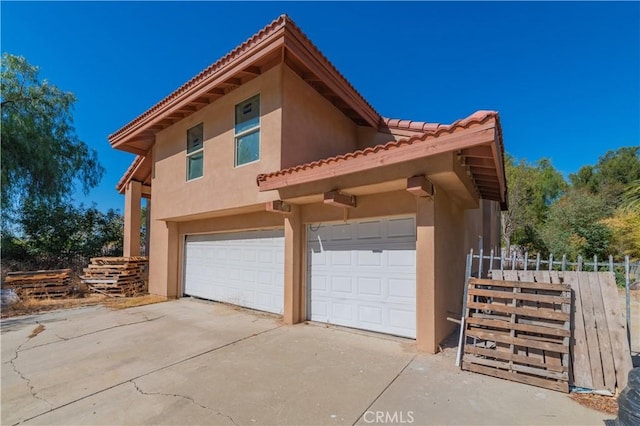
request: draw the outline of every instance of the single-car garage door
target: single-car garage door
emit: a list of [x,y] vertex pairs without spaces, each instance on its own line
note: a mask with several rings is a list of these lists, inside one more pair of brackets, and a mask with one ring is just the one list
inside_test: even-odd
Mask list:
[[283,310],[284,268],[284,238],[282,230],[266,230],[192,236],[186,236],[185,252],[184,293],[188,295],[228,303],[259,310],[281,314]]
[[308,230],[308,245],[309,319],[317,321],[414,338],[416,334],[416,318],[415,251],[416,239],[414,218],[392,218],[325,225],[309,225]]

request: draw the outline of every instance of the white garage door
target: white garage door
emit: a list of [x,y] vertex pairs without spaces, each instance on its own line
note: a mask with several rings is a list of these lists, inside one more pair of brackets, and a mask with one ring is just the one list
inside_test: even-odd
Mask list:
[[185,256],[184,291],[186,295],[234,304],[254,309],[276,313],[283,313],[284,267],[284,239],[282,230],[269,230],[193,236],[187,236],[185,246]]
[[394,218],[325,225],[309,225],[308,238],[309,314],[311,320],[414,338],[416,326],[415,245],[415,218]]

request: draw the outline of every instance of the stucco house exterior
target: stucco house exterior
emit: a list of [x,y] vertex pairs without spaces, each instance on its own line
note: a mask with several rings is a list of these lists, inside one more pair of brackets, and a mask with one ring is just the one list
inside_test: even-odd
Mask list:
[[507,203],[500,119],[495,111],[479,111],[450,125],[385,118],[379,115],[288,17],[284,14],[108,138],[113,148],[138,154],[116,188],[125,195],[125,256],[139,255],[140,198],[149,199],[149,293],[172,298],[190,296],[225,302],[282,315],[288,325],[310,320],[412,338],[421,351],[436,352],[439,344],[454,328],[445,318],[461,313],[465,253],[481,241],[485,250],[499,247],[499,212]]

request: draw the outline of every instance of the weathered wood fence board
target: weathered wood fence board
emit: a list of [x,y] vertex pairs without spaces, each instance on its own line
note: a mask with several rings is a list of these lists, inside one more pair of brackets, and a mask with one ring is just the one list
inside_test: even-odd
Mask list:
[[608,323],[608,328],[611,341],[613,358],[615,367],[617,384],[618,388],[623,389],[627,386],[628,373],[633,367],[631,358],[627,355],[630,353],[628,341],[626,337],[626,321],[620,305],[614,274],[600,273],[598,275],[604,306],[605,313]]
[[573,349],[572,354],[573,358],[572,369],[572,383],[580,383],[582,387],[592,389],[594,388],[591,369],[591,365],[584,321],[580,287],[577,283],[577,275],[571,274],[565,278],[565,283],[572,286],[574,303],[572,309],[572,321],[571,319],[573,338]]

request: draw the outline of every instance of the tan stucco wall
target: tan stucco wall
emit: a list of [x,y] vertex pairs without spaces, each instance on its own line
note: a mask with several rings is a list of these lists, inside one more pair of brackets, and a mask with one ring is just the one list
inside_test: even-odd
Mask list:
[[381,132],[373,128],[365,126],[358,126],[357,131],[358,138],[357,143],[357,149],[363,149],[377,145],[384,144],[391,141],[405,139],[417,133],[399,132],[395,134],[391,131],[387,132]]
[[[216,101],[157,134],[153,150],[154,166],[152,181],[152,195],[156,218],[173,218],[216,210],[249,205],[274,199],[275,194],[259,192],[256,183],[256,175],[280,169],[281,141],[281,67],[278,66],[234,90]],[[234,168],[234,147],[235,105],[259,93],[261,102],[260,161]],[[204,122],[204,177],[186,182],[186,135],[187,129]]]
[[[405,190],[376,194],[357,197],[357,207],[347,209],[346,214],[347,220],[354,220],[367,218],[414,214],[416,210],[416,204],[415,197]],[[333,206],[320,203],[302,205],[301,212],[302,222],[306,224],[326,222],[333,222],[345,220],[345,213],[343,208]]]
[[288,67],[284,66],[282,125],[282,164],[283,168],[289,167],[356,150],[357,133],[355,124],[339,110]]
[[439,343],[447,337],[457,326],[453,323],[446,320],[447,316],[457,316],[461,314],[464,283],[465,255],[463,244],[465,237],[465,227],[464,212],[453,201],[446,192],[441,190],[437,194],[435,198],[435,298],[435,342]]
[[[480,249],[480,244],[479,237],[482,236],[482,240],[483,256],[489,256],[491,250],[493,249],[496,256],[498,257],[501,243],[501,233],[500,218],[501,212],[499,203],[495,201],[485,200],[480,200],[480,208],[467,210],[464,212],[465,224],[465,240],[464,244],[466,253],[473,249],[476,256]],[[474,272],[479,268],[474,267]],[[488,264],[484,266],[488,267]]]
[[177,223],[173,222],[167,222],[155,219],[153,207],[151,213],[149,264],[149,282],[148,289],[149,293],[170,298],[174,298],[180,296],[177,292],[178,284],[178,244]]

